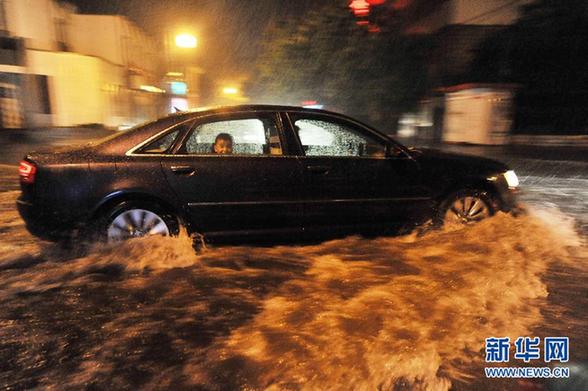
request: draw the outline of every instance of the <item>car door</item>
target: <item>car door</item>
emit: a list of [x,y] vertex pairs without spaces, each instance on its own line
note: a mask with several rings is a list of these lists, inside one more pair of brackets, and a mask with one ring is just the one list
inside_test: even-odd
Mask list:
[[[196,120],[191,130],[187,132],[172,153],[162,157],[162,168],[169,183],[185,206],[187,214],[195,230],[213,236],[267,235],[272,233],[294,235],[302,231],[302,208],[298,201],[298,195],[302,185],[302,174],[296,156],[290,154],[284,141],[280,116],[273,112],[235,113],[210,115]],[[232,141],[232,154],[215,154],[215,141],[220,143],[219,138]]]
[[416,218],[422,211],[430,206],[430,194],[428,188],[423,184],[418,164],[406,153],[399,149],[395,151],[388,140],[356,123],[341,117],[324,114],[299,112],[290,112],[288,121],[301,146],[301,163],[304,179],[303,205],[305,218],[304,223],[305,231],[312,233],[325,229],[362,232],[373,228],[380,229],[385,226],[393,229],[399,225],[403,225]]

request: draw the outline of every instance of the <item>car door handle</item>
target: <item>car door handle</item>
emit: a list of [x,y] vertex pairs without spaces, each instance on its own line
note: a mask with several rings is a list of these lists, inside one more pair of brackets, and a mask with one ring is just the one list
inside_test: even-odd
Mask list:
[[192,166],[171,166],[171,171],[178,175],[186,175],[191,176],[195,174],[196,173],[196,169]]
[[327,174],[330,170],[331,168],[330,166],[316,165],[308,165],[307,167],[306,165],[306,170],[313,173],[323,174]]

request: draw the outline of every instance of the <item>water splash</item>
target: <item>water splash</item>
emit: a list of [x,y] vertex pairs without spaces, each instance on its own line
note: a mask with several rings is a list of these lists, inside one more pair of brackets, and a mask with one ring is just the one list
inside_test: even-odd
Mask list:
[[433,233],[411,240],[388,238],[369,241],[353,238],[324,244],[321,250],[332,249],[330,254],[314,256],[304,277],[290,281],[282,286],[278,293],[264,302],[264,309],[254,320],[231,335],[222,353],[241,357],[255,375],[250,381],[262,388],[273,387],[286,388],[293,384],[302,389],[393,389],[398,382],[406,382],[417,389],[448,389],[452,381],[471,378],[467,365],[482,359],[483,339],[494,335],[515,337],[529,334],[530,328],[541,321],[540,305],[548,293],[540,278],[548,264],[566,257],[566,249],[553,245],[551,232],[532,218],[517,219],[502,215],[467,230]]

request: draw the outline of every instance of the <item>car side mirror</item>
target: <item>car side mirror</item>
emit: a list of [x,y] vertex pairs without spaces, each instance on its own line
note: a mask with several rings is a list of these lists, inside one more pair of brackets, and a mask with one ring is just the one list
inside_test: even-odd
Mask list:
[[386,146],[386,157],[392,157],[396,158],[403,157],[409,157],[406,152],[394,144],[389,142]]

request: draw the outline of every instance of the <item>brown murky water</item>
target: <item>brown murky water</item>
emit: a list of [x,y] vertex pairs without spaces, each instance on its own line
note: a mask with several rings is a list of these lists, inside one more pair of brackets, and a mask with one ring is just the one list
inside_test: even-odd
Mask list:
[[[523,217],[499,215],[472,228],[392,238],[367,239],[352,237],[311,246],[245,247],[213,248],[196,255],[187,237],[138,239],[116,246],[98,246],[86,251],[67,251],[29,236],[12,206],[17,192],[0,193],[0,388],[35,388],[157,389],[161,388],[307,390],[340,389],[564,389],[571,384],[484,380],[484,339],[491,336],[570,336],[571,364],[588,362],[587,248],[574,230],[573,222],[555,209],[544,209]],[[582,379],[573,379],[575,387],[582,387]]]

